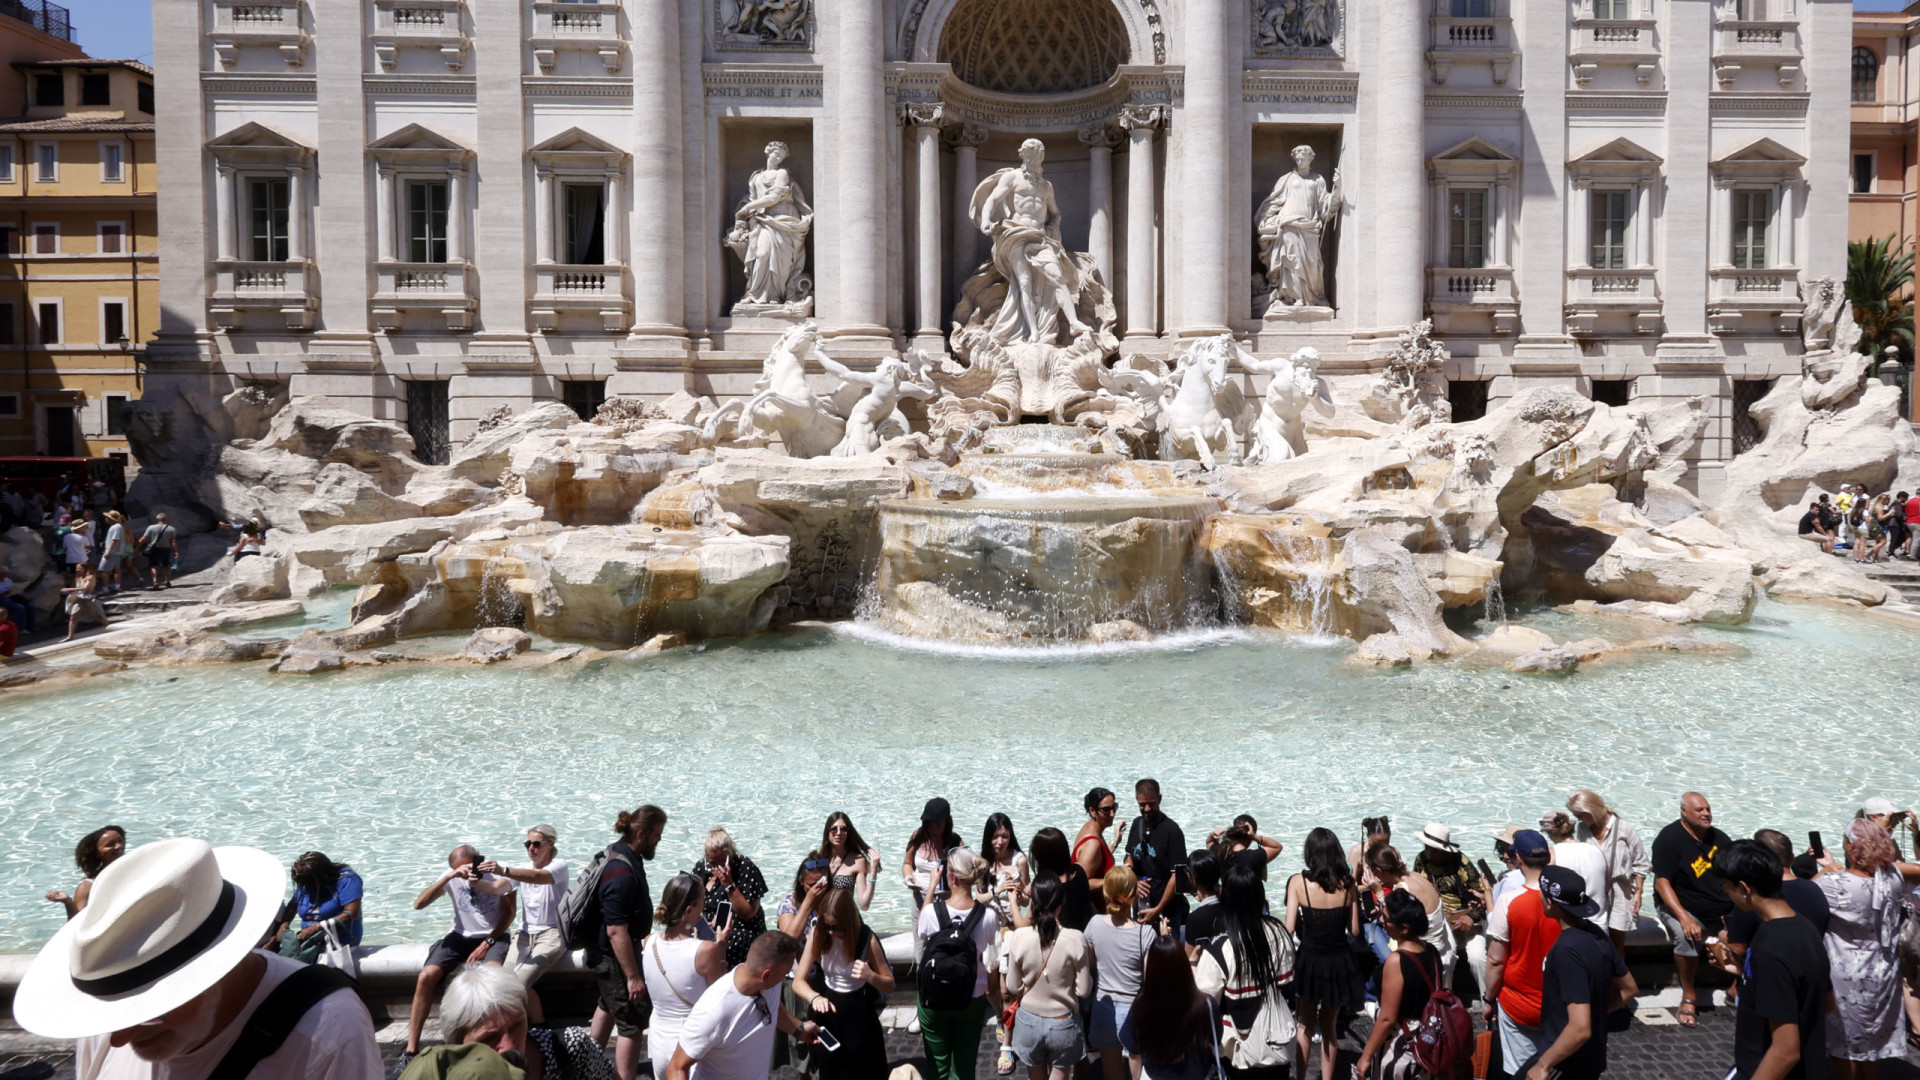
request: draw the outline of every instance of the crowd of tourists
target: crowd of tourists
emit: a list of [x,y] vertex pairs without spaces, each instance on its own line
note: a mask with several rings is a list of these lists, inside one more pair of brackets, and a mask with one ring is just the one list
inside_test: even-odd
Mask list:
[[1838,495],[1821,494],[1808,505],[1798,524],[1798,534],[1804,539],[1820,544],[1825,553],[1848,557],[1857,562],[1882,562],[1897,558],[1920,560],[1920,545],[1914,541],[1920,533],[1920,495],[1904,491],[1870,494],[1864,485],[1842,483]]
[[[119,505],[114,488],[83,473],[70,478],[50,498],[43,492],[0,481],[0,534],[17,526],[37,532],[46,546],[48,556],[64,575],[59,613],[65,616],[68,641],[85,625],[105,626],[110,622],[102,600],[127,589],[169,589],[180,557],[180,535],[164,513],[157,513],[145,528],[136,532]],[[0,566],[0,660],[13,657],[22,634],[38,633],[38,612],[23,591],[34,583],[15,580]]]
[[[1629,1028],[1639,987],[1624,960],[1647,899],[1667,934],[1679,983],[1678,1023],[1697,1027],[1709,966],[1735,1012],[1730,1078],[1876,1078],[1880,1063],[1920,1045],[1920,1002],[1915,999],[1920,863],[1902,858],[1901,834],[1920,852],[1920,822],[1885,799],[1869,799],[1843,827],[1837,852],[1813,832],[1801,850],[1773,828],[1736,841],[1717,828],[1708,798],[1690,791],[1650,844],[1596,792],[1580,790],[1533,821],[1481,838],[1497,867],[1438,822],[1397,843],[1389,818],[1366,818],[1351,848],[1327,827],[1309,831],[1296,858],[1245,814],[1190,845],[1153,779],[1135,783],[1131,823],[1111,790],[1092,789],[1076,832],[1043,826],[1024,845],[1007,814],[989,814],[975,844],[959,832],[947,800],[933,797],[894,865],[837,811],[797,867],[772,882],[723,828],[709,830],[699,859],[655,889],[648,876],[669,816],[653,804],[617,815],[614,843],[579,862],[562,858],[552,825],[528,828],[522,858],[496,859],[463,842],[412,902],[417,911],[448,900],[451,928],[431,946],[416,980],[399,1076],[634,1079],[645,1057],[656,1080],[761,1080],[780,1064],[821,1079],[893,1077],[880,1010],[899,987],[884,944],[865,919],[881,879],[895,879],[914,901],[914,990],[926,1080],[972,1080],[989,1024],[999,1048],[994,1070],[1035,1080],[1179,1080],[1339,1076],[1339,1042],[1350,1030],[1362,1045],[1353,1075],[1375,1080],[1500,1076],[1586,1080],[1606,1073],[1609,1035]],[[15,1001],[16,1020],[39,1034],[75,1039],[79,1080],[205,1075],[366,1080],[381,1070],[370,1017],[353,990],[366,911],[363,879],[349,864],[307,851],[287,871],[268,853],[180,838],[130,846],[124,829],[106,825],[79,842],[80,886],[46,894],[70,919],[31,966]],[[594,974],[598,1008],[587,1027],[566,1027],[545,1013],[542,978],[577,946]],[[443,1044],[422,1043],[436,993]]]

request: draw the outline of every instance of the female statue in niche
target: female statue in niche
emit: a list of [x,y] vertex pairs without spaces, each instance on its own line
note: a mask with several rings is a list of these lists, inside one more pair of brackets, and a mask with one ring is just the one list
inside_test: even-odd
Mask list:
[[1339,172],[1336,168],[1331,185],[1311,168],[1315,155],[1310,147],[1303,145],[1293,148],[1294,170],[1282,175],[1256,213],[1257,233],[1272,295],[1271,307],[1327,306],[1323,244],[1326,229],[1337,216],[1341,200]]
[[751,174],[747,196],[736,210],[734,223],[724,242],[745,263],[746,291],[736,307],[786,308],[795,314],[807,314],[811,303],[811,281],[805,275],[805,246],[813,214],[799,185],[781,165],[790,151],[784,142],[775,141],[766,145],[767,168]]

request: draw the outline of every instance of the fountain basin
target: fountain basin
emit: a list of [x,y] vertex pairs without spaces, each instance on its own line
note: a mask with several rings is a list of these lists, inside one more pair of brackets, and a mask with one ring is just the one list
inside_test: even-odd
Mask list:
[[1112,488],[1122,491],[1148,491],[1173,489],[1189,495],[1192,490],[1169,463],[1138,461],[1117,454],[1072,452],[1024,452],[1018,453],[973,455],[965,458],[955,470],[974,478],[987,497],[996,497],[1003,491],[1062,493],[1113,494]]
[[862,605],[862,616],[890,630],[911,636],[977,644],[1049,644],[1155,633],[1217,621],[1218,607],[1207,563],[1198,545],[1207,518],[1219,510],[1219,501],[1202,495],[1158,496],[1143,494],[1055,497],[893,500],[880,504],[881,552],[874,579]]

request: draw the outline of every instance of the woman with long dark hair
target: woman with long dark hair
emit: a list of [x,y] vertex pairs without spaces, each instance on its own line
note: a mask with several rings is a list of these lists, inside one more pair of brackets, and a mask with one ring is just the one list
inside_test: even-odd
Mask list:
[[1032,923],[1015,931],[1008,939],[1009,966],[1006,987],[1007,1001],[1019,1003],[1012,1030],[1012,1052],[1028,1069],[1031,1080],[1065,1080],[1069,1071],[1084,1057],[1086,1044],[1080,1009],[1093,990],[1094,955],[1083,934],[1060,923],[1063,894],[1070,887],[1052,876],[1035,881],[1032,891]]
[[794,994],[810,1005],[812,1019],[839,1040],[839,1048],[830,1051],[816,1045],[810,1057],[821,1080],[858,1080],[885,1075],[887,1064],[885,1038],[877,1008],[894,989],[895,981],[879,938],[864,925],[853,891],[836,887],[827,892],[813,930],[807,937],[792,983]]
[[[292,898],[282,909],[281,914],[268,938],[268,948],[277,947],[284,955],[310,963],[315,962],[325,949],[330,924],[334,936],[347,946],[359,946],[363,925],[362,910],[363,882],[357,873],[346,863],[335,863],[320,851],[309,851],[297,858],[289,871],[295,887]],[[279,942],[296,915],[301,921],[301,928],[291,941]]]
[[71,895],[59,889],[49,890],[44,897],[49,902],[61,904],[65,908],[67,918],[71,919],[86,907],[93,881],[100,871],[123,855],[126,848],[126,833],[120,826],[109,824],[101,827],[87,834],[76,844],[74,854],[75,864],[83,874],[83,879]]
[[1199,990],[1185,950],[1173,936],[1159,936],[1147,954],[1139,991],[1118,1036],[1132,1061],[1139,1063],[1141,1080],[1210,1080],[1217,1075],[1219,1024],[1215,1021],[1212,1001]]
[[1366,1080],[1410,1080],[1429,1077],[1413,1060],[1409,1027],[1417,1030],[1430,998],[1441,985],[1441,966],[1437,952],[1423,939],[1429,932],[1429,916],[1422,902],[1404,890],[1394,890],[1387,895],[1381,922],[1396,945],[1388,963],[1383,965],[1379,1009],[1373,1028],[1357,1065],[1356,1074]]
[[[1084,868],[1073,861],[1065,834],[1057,828],[1047,827],[1036,832],[1029,846],[1033,882],[1050,877],[1068,886],[1062,900],[1060,923],[1066,927],[1083,931],[1094,915],[1094,907]],[[1016,920],[1022,926],[1027,921],[1024,915]]]
[[1082,869],[1088,882],[1090,905],[1102,905],[1103,881],[1106,874],[1115,864],[1112,849],[1105,837],[1106,830],[1113,829],[1116,843],[1126,835],[1126,819],[1117,819],[1117,798],[1112,791],[1103,787],[1094,787],[1085,796],[1083,802],[1088,818],[1077,834],[1072,847],[1072,858]]
[[[796,870],[790,891],[776,908],[776,926],[779,931],[803,942],[809,939],[815,927],[830,885],[829,870],[832,862],[827,855],[818,851],[809,853]],[[814,1076],[813,1055],[818,1052],[814,1045],[793,1040],[784,1032],[776,1032],[773,1066],[790,1065],[803,1076]],[[796,994],[793,981],[789,978],[783,986],[782,1000],[789,1013],[801,1020],[812,1019],[807,1000]]]
[[852,890],[862,911],[869,908],[873,897],[877,872],[875,853],[857,831],[847,813],[835,810],[827,818],[818,852],[827,858],[830,887]]
[[1321,1075],[1335,1076],[1338,1019],[1343,1008],[1359,1009],[1363,996],[1359,972],[1347,943],[1348,935],[1359,936],[1358,888],[1336,835],[1325,827],[1311,830],[1305,845],[1305,872],[1292,877],[1287,884],[1286,929],[1297,935],[1300,943],[1297,994],[1301,1020],[1298,1036],[1300,1061],[1305,1065],[1315,1033],[1321,1037]]
[[[1295,978],[1295,958],[1292,940],[1281,922],[1264,913],[1265,891],[1257,872],[1243,862],[1226,866],[1219,903],[1219,936],[1202,950],[1194,972],[1199,991],[1220,1003],[1224,1016],[1241,1033],[1251,1032],[1262,1012],[1272,1012],[1271,1022],[1281,1033],[1295,1029],[1295,1019],[1281,988]],[[1226,1061],[1227,1075],[1236,1080],[1287,1080],[1291,1060],[1278,1062]],[[1138,1003],[1129,1015],[1146,1015]],[[1333,1076],[1330,1060],[1324,1075]]]
[[[1000,921],[1001,946],[998,961],[1003,982],[1008,973],[1009,955],[1005,947],[1006,939],[1016,927],[1018,914],[1030,887],[1029,860],[1021,850],[1010,819],[1005,813],[995,812],[986,821],[980,850],[988,864],[988,899]],[[996,1019],[996,1037],[1000,1045],[996,1069],[998,1075],[1011,1075],[1014,1064],[1010,1031]]]
[[950,805],[946,799],[937,797],[928,800],[924,807],[920,825],[911,836],[902,863],[902,877],[913,896],[916,912],[924,907],[929,896],[939,895],[944,884],[936,880],[943,870],[946,852],[962,845],[963,841],[954,830]]
[[715,941],[701,941],[695,931],[702,918],[704,883],[691,873],[679,873],[668,880],[655,911],[655,932],[637,946],[639,953],[634,959],[640,964],[652,1004],[651,1018],[647,1031],[647,1051],[655,1076],[664,1077],[677,1045],[678,1034],[688,1014],[710,984],[726,974],[726,943],[733,925],[729,911],[722,912],[720,922],[715,928]]

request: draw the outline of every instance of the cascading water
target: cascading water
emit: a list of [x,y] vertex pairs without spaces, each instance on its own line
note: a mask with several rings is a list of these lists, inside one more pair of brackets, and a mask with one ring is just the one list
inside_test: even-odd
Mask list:
[[1332,543],[1329,538],[1317,536],[1280,538],[1269,536],[1275,547],[1307,548],[1296,561],[1302,572],[1290,582],[1290,589],[1296,609],[1304,612],[1307,635],[1316,638],[1331,638],[1337,635],[1332,608]]
[[1499,575],[1495,573],[1486,583],[1483,604],[1483,621],[1490,625],[1503,625],[1507,623],[1507,613]]
[[497,627],[525,627],[526,613],[520,597],[511,588],[512,570],[499,559],[488,559],[483,569],[476,606],[476,628]]

